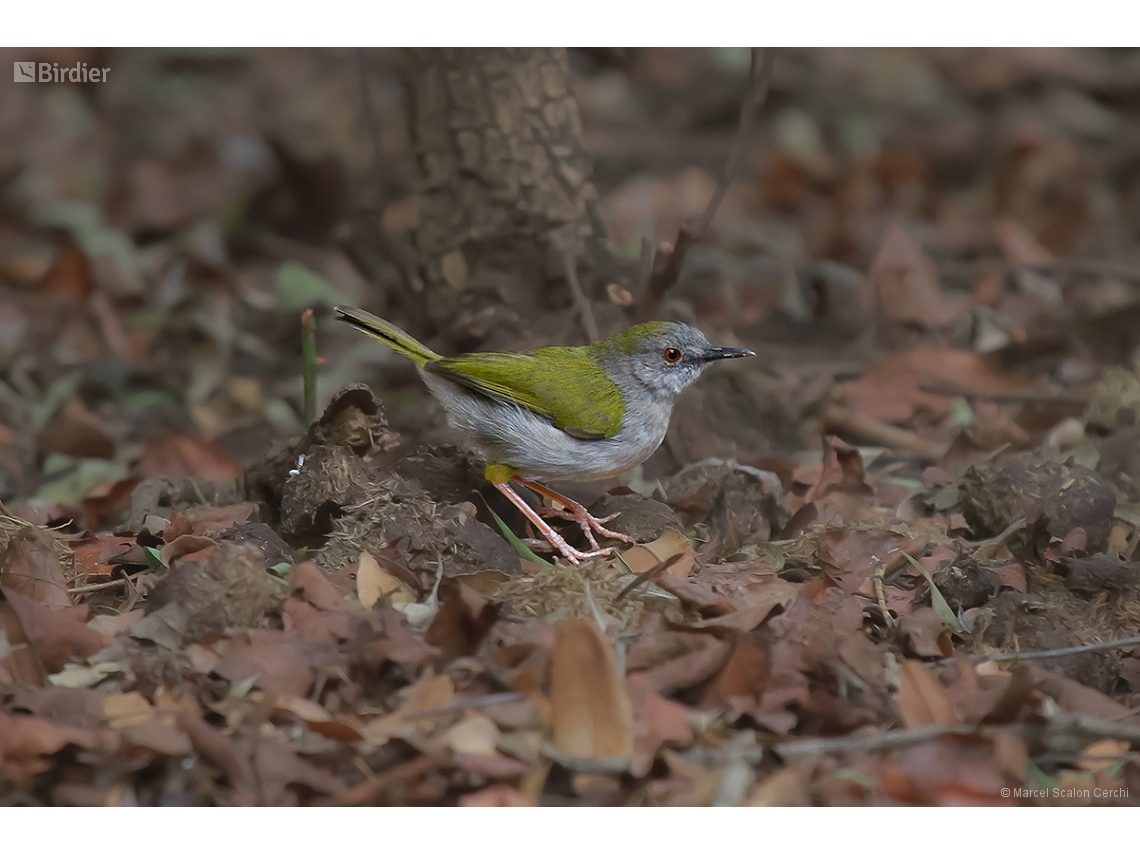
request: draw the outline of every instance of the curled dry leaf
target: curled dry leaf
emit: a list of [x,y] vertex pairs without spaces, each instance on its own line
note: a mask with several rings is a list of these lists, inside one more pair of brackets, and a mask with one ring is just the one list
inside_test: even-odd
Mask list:
[[387,598],[390,603],[416,603],[416,597],[404,584],[383,570],[376,559],[365,550],[360,554],[356,576],[356,588],[359,601],[367,609],[372,609],[381,598]]
[[553,710],[553,743],[564,756],[583,758],[629,758],[633,747],[632,713],[629,696],[618,672],[612,647],[594,623],[583,619],[568,619],[558,625],[552,666],[551,695]]
[[667,567],[664,572],[676,578],[683,579],[688,577],[695,565],[695,555],[691,541],[683,533],[671,528],[666,528],[658,538],[651,543],[635,545],[621,554],[621,559],[632,573],[640,575],[677,556],[677,560]]
[[353,742],[363,738],[359,722],[341,717],[334,717],[318,703],[295,695],[287,694],[277,696],[275,700],[275,710],[291,713],[304,721],[307,727],[314,732],[333,740],[345,742]]
[[163,547],[160,554],[164,564],[169,567],[177,559],[195,560],[207,557],[209,550],[216,546],[216,542],[212,538],[188,534],[179,536]]

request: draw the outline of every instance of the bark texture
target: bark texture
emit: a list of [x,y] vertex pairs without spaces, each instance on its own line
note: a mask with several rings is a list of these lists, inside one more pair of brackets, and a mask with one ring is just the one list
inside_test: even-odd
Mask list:
[[569,67],[565,49],[432,49],[409,49],[407,65],[410,123],[422,183],[420,222],[415,238],[424,281],[438,293],[462,291],[469,277],[482,265],[561,277],[566,253],[581,261],[592,238],[597,237],[591,207],[596,194],[588,179],[592,164],[582,145],[579,111],[568,85]]

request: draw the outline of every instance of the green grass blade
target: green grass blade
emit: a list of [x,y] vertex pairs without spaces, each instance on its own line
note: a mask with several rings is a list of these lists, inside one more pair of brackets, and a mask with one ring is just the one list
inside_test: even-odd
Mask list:
[[556,569],[554,565],[538,556],[519,538],[510,529],[494,510],[488,504],[488,509],[498,525],[504,536],[511,544],[519,555],[524,559],[544,566],[550,569]]

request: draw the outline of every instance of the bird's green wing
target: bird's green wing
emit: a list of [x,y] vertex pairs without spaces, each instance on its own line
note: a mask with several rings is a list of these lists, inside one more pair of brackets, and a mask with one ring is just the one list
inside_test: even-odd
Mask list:
[[623,395],[585,348],[558,348],[541,349],[524,353],[494,352],[469,354],[426,363],[424,370],[451,380],[486,396],[520,405],[551,421],[558,428],[577,438],[588,439],[612,438],[620,432],[624,417]]

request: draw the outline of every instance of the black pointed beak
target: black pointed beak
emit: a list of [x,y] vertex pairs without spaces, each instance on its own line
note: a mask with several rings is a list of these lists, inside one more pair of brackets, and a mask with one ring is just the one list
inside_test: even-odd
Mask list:
[[752,357],[756,354],[750,350],[741,348],[721,347],[710,347],[705,350],[701,356],[701,362],[710,362],[718,360]]

